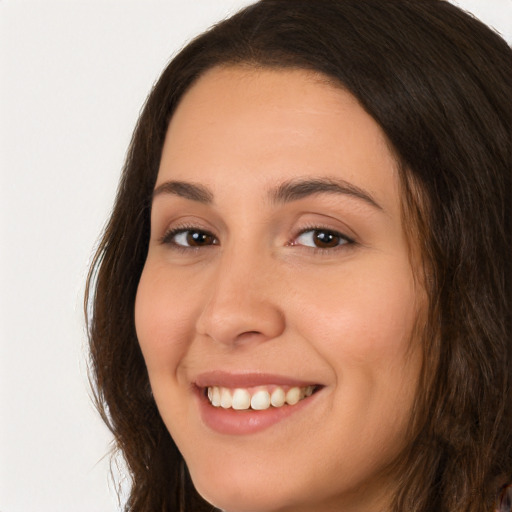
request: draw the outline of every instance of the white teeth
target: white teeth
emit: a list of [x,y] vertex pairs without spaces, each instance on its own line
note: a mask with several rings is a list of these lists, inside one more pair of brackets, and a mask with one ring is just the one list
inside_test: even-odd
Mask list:
[[299,401],[301,397],[301,391],[299,388],[295,387],[289,390],[286,394],[286,403],[290,405],[294,405],[299,402]]
[[213,406],[218,407],[221,405],[221,398],[220,391],[218,387],[214,387],[212,393],[212,395],[211,402]]
[[236,410],[244,410],[249,408],[251,403],[251,395],[247,390],[243,389],[235,389],[232,399],[232,408]]
[[252,396],[248,389],[238,388],[233,390],[223,387],[214,386],[207,388],[207,397],[213,406],[227,409],[231,408],[237,410],[246,410],[250,408],[254,410],[265,410],[272,406],[276,408],[282,407],[286,404],[291,405],[296,405],[299,401],[312,395],[315,389],[314,385],[301,388],[297,387],[289,388],[286,392],[280,387],[275,387],[271,393],[266,389],[258,389],[254,391]]
[[264,410],[269,408],[271,402],[269,393],[265,390],[260,390],[253,395],[251,399],[251,408],[255,410]]
[[271,405],[275,407],[280,407],[284,405],[285,401],[285,393],[282,388],[276,388],[273,392],[271,396]]
[[228,389],[224,388],[221,388],[220,394],[221,400],[220,404],[222,408],[223,408],[227,409],[232,407],[232,399],[231,394]]

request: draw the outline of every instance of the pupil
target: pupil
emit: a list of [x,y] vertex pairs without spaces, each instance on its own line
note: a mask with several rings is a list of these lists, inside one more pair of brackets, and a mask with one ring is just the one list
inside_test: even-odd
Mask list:
[[317,231],[315,234],[315,242],[317,246],[325,248],[326,247],[336,247],[339,243],[339,237],[331,232],[321,231]]

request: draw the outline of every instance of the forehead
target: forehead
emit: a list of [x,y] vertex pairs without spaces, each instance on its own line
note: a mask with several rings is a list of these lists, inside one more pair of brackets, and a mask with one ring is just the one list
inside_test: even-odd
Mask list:
[[156,186],[170,179],[196,182],[208,185],[216,195],[230,188],[235,193],[254,193],[260,188],[279,186],[281,182],[303,177],[329,177],[342,179],[367,190],[388,210],[397,210],[399,201],[396,162],[389,148],[385,135],[375,121],[361,107],[355,97],[340,87],[334,85],[323,75],[303,70],[241,67],[213,68],[199,79],[183,97],[169,125]]

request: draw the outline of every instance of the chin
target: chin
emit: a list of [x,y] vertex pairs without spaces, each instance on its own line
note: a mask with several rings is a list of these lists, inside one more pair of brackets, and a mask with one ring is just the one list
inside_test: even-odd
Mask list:
[[297,493],[290,489],[283,488],[283,484],[287,483],[285,478],[280,481],[270,482],[268,478],[263,477],[251,483],[245,478],[232,478],[233,475],[228,475],[224,478],[213,478],[199,476],[192,474],[192,479],[197,491],[208,503],[225,512],[262,512],[293,511],[298,510],[297,503]]

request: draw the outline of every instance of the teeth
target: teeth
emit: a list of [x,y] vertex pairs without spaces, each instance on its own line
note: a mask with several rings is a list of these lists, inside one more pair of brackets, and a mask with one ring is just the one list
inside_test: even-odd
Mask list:
[[221,407],[227,409],[232,407],[232,399],[231,394],[228,389],[224,388],[221,388],[220,393],[220,403]]
[[255,410],[264,410],[269,408],[271,402],[269,393],[265,390],[260,390],[253,395],[251,399],[251,408]]
[[299,401],[301,397],[301,392],[300,388],[294,387],[289,390],[286,394],[286,403],[290,405],[294,405],[299,402]]
[[211,402],[213,406],[218,407],[221,405],[221,396],[220,391],[218,387],[214,387],[212,393],[212,395]]
[[286,405],[295,405],[301,400],[312,395],[315,389],[314,385],[301,388],[297,387],[289,388],[286,392],[280,387],[275,387],[271,392],[266,389],[257,389],[251,393],[248,389],[238,388],[233,390],[223,387],[213,386],[207,388],[207,397],[213,406],[227,409],[231,408],[237,410],[246,410],[250,408],[254,410],[265,410],[272,406],[276,408]]
[[271,396],[271,405],[275,407],[279,407],[283,406],[286,400],[286,396],[285,393],[282,388],[276,388],[273,392]]
[[236,389],[233,394],[232,403],[232,407],[236,410],[244,410],[249,408],[251,403],[251,396],[249,392],[244,389]]

